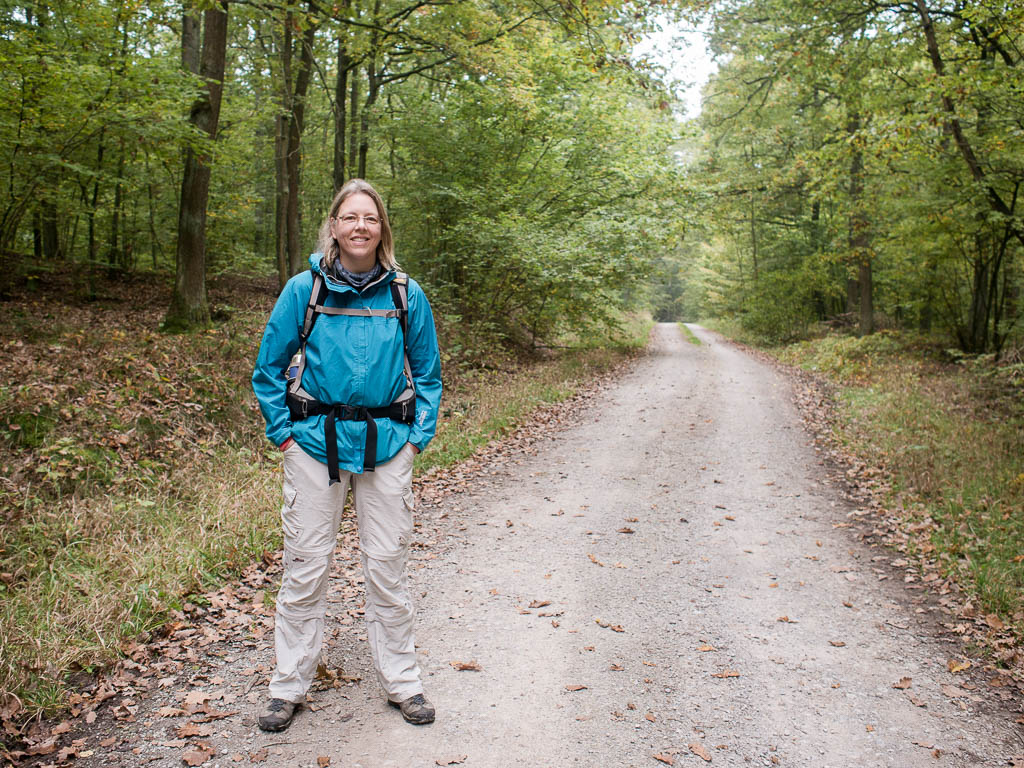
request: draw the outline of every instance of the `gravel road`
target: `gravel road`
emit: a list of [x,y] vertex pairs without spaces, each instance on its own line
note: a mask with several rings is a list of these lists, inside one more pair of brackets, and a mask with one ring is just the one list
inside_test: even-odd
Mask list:
[[[851,506],[830,482],[793,406],[790,384],[780,373],[694,325],[700,346],[688,342],[673,324],[656,326],[650,353],[592,399],[569,427],[498,463],[481,480],[421,511],[422,552],[438,556],[415,561],[411,577],[418,608],[417,636],[427,692],[439,711],[435,724],[417,729],[382,704],[360,625],[336,634],[327,657],[362,683],[317,692],[287,732],[263,735],[253,725],[262,687],[231,696],[242,714],[219,723],[209,766],[250,765],[254,753],[264,766],[316,766],[320,756],[335,766],[374,768],[553,766],[762,765],[824,768],[1013,765],[1012,756],[1024,754],[1019,727],[983,683],[946,669],[959,650],[936,632],[938,612],[928,596],[904,588],[890,552],[861,545],[848,525]],[[272,660],[269,634],[257,650],[220,670],[226,687],[239,686],[241,665]],[[181,750],[146,748],[134,764],[181,766]],[[455,669],[459,662],[479,667],[479,671]],[[331,608],[352,607],[337,597]]]

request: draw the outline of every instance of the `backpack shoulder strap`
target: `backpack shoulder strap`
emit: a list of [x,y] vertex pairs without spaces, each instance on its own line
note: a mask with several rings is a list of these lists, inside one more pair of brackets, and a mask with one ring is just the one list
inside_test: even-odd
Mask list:
[[394,305],[399,312],[399,318],[403,333],[403,343],[407,346],[408,324],[408,275],[403,272],[397,272],[390,284],[391,291]]
[[311,270],[313,273],[313,280],[310,298],[306,310],[303,323],[303,328],[299,337],[300,347],[304,346],[310,334],[317,315],[317,307],[322,306],[327,294],[328,290],[326,283],[322,275],[318,272]]

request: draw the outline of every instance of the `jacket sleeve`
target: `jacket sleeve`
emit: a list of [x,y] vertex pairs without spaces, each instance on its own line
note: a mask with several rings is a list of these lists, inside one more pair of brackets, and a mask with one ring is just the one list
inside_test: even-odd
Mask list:
[[435,434],[442,392],[440,357],[432,312],[427,298],[417,283],[410,279],[408,294],[409,305],[408,340],[409,359],[416,392],[416,413],[408,441],[420,450],[424,450]]
[[[308,272],[291,279],[282,291],[272,311],[264,332],[252,376],[252,386],[266,423],[266,435],[276,445],[280,445],[291,436],[292,424],[286,401],[287,382],[282,373],[298,347],[304,311],[311,288]],[[301,296],[304,283],[306,296]]]

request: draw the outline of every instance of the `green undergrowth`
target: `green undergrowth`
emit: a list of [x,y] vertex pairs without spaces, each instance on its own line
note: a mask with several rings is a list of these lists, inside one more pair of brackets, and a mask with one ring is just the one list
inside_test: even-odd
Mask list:
[[983,614],[995,613],[1016,629],[1018,638],[1024,629],[1024,367],[1013,354],[999,363],[989,358],[964,359],[941,351],[917,337],[889,331],[862,338],[834,334],[772,350],[781,360],[823,375],[837,385],[838,416],[837,436],[851,452],[869,464],[883,466],[894,480],[888,506],[902,511],[908,551],[938,560],[941,570],[957,579]]
[[[22,718],[61,710],[74,672],[101,669],[117,657],[123,644],[161,626],[189,596],[223,583],[279,544],[280,455],[263,437],[263,423],[249,385],[253,359],[277,289],[271,282],[231,280],[231,286],[211,286],[211,300],[221,320],[207,331],[175,336],[157,331],[168,300],[164,290],[141,280],[109,290],[103,302],[60,304],[55,296],[31,295],[6,303],[0,321],[0,506],[0,705]],[[651,323],[634,318],[616,335],[559,350],[532,361],[470,368],[450,360],[439,435],[418,461],[417,472],[453,465],[490,440],[511,430],[540,405],[559,401],[643,345]]]
[[697,345],[702,345],[700,340],[685,323],[679,322],[678,326],[684,338],[692,344]]

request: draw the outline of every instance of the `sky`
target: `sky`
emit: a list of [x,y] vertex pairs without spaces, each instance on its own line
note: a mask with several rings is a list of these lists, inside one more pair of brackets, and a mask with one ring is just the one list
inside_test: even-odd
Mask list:
[[636,48],[634,54],[638,58],[645,56],[667,69],[669,80],[678,82],[676,91],[683,103],[686,118],[696,118],[700,113],[700,91],[716,68],[706,47],[703,30],[673,25],[666,20],[661,31],[647,36]]

